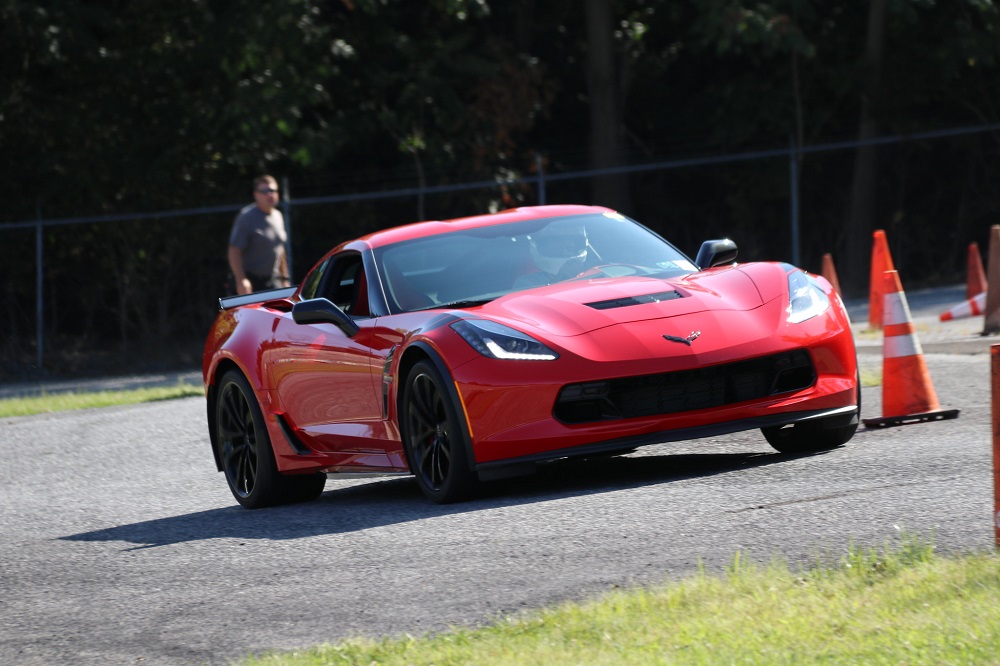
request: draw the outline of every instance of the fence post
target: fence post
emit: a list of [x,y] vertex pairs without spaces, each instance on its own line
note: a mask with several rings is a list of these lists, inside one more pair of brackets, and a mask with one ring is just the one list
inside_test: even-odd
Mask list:
[[991,404],[992,438],[992,459],[994,494],[993,516],[994,520],[994,541],[996,549],[1000,549],[1000,345],[994,345],[990,347],[991,355]]
[[44,308],[43,285],[43,227],[41,217],[41,206],[39,201],[36,208],[37,216],[35,227],[36,231],[36,346],[37,357],[36,361],[38,370],[42,370],[43,364],[44,336]]
[[545,173],[544,172],[544,162],[540,153],[536,153],[535,159],[536,161],[536,168],[538,176],[538,205],[546,205]]
[[285,221],[286,231],[286,241],[285,246],[287,270],[292,284],[294,284],[294,278],[292,258],[292,209],[288,177],[286,175],[282,180],[281,188],[283,192],[282,201],[283,216]]
[[790,136],[789,162],[790,172],[791,240],[792,264],[800,267],[799,214],[799,153],[794,136]]

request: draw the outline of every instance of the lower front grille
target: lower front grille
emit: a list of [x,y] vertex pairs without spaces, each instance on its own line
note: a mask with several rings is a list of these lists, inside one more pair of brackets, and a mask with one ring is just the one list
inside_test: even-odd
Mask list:
[[718,407],[804,389],[815,383],[815,372],[809,353],[803,349],[770,356],[691,370],[568,385],[561,390],[553,414],[560,421],[571,424],[660,415]]

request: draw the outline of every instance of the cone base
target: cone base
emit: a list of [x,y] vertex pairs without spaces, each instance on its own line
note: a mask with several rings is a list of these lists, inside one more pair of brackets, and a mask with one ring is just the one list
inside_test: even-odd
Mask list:
[[958,417],[960,409],[942,409],[914,414],[890,417],[870,418],[862,419],[866,428],[873,428],[888,427],[913,423],[953,419]]

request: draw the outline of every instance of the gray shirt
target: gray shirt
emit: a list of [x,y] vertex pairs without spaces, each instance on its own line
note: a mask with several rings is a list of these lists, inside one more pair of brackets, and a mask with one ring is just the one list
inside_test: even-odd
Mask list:
[[241,210],[234,222],[230,236],[229,245],[239,248],[242,254],[244,273],[270,278],[278,273],[280,260],[287,237],[282,212],[276,208],[266,215],[256,204],[251,204]]

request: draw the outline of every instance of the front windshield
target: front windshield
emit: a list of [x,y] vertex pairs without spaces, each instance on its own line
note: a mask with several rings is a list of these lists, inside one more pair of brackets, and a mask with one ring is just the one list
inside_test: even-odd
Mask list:
[[642,226],[616,213],[593,214],[540,219],[457,231],[391,245],[376,251],[375,257],[383,276],[390,307],[395,312],[446,306],[461,307],[489,301],[506,294],[564,281],[638,275],[662,278],[686,274],[698,270],[682,253]]

